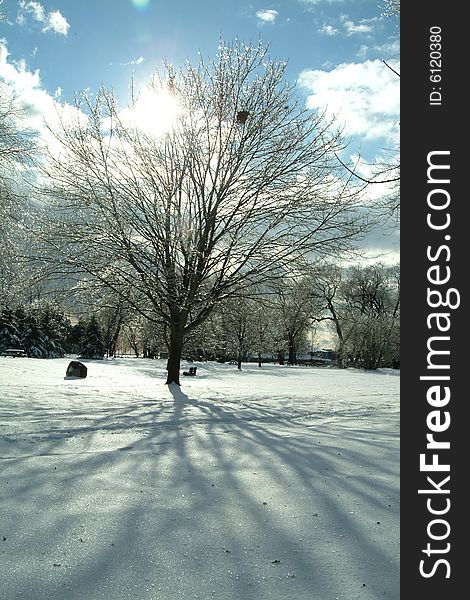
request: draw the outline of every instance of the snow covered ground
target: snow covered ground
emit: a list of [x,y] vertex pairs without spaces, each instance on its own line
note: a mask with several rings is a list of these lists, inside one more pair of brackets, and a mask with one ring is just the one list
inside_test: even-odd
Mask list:
[[233,366],[199,362],[197,378],[184,378],[182,387],[164,385],[164,362],[130,358],[87,362],[89,376],[83,380],[64,380],[68,359],[0,358],[0,598],[7,600],[174,600],[178,599],[259,600],[398,600],[399,592],[399,373],[394,371],[362,372],[353,370],[247,365],[240,374]]

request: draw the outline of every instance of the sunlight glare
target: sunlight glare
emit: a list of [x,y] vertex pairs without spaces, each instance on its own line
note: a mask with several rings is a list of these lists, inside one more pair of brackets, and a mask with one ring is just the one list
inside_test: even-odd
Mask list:
[[125,117],[128,123],[136,127],[146,133],[156,136],[169,132],[175,124],[180,113],[181,109],[177,99],[167,89],[146,87],[141,90],[134,106],[126,111]]
[[131,0],[132,3],[136,8],[141,9],[145,9],[150,4],[150,0]]

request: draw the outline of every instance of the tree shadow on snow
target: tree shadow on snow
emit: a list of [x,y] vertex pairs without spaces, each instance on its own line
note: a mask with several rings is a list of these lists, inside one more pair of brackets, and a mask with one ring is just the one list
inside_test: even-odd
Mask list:
[[[397,540],[384,540],[380,525],[388,526],[388,533],[398,527],[398,438],[377,428],[346,427],[341,431],[341,416],[330,422],[310,418],[303,423],[301,413],[290,413],[281,407],[198,399],[174,384],[167,386],[172,399],[98,407],[93,418],[76,426],[64,425],[45,427],[37,438],[31,437],[31,454],[6,461],[0,480],[11,519],[9,536],[20,541],[14,551],[14,562],[23,575],[17,589],[36,589],[36,598],[82,598],[86,597],[153,598],[154,585],[168,591],[162,597],[209,598],[214,596],[228,600],[264,598],[264,589],[277,590],[278,598],[315,599],[330,597],[398,598],[398,561]],[[29,539],[42,540],[28,549]],[[367,596],[362,585],[367,579]]]

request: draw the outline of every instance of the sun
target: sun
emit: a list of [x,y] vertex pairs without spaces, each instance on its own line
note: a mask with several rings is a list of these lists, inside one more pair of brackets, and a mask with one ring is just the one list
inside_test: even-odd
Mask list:
[[136,128],[151,135],[158,137],[167,133],[174,127],[181,113],[181,106],[176,97],[164,87],[145,86],[139,93],[134,105],[121,113],[121,121],[128,125]]
[[144,9],[150,4],[150,0],[131,0],[132,4],[137,8],[140,9]]

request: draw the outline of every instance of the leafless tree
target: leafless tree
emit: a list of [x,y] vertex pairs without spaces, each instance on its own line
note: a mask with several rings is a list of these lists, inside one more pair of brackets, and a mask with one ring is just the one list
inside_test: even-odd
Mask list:
[[325,321],[331,321],[338,339],[337,349],[337,360],[340,367],[343,363],[343,357],[345,345],[349,332],[344,330],[343,323],[343,311],[344,305],[341,298],[340,291],[343,278],[343,270],[336,265],[330,265],[326,264],[316,269],[312,279],[312,294],[316,299],[320,306],[319,314],[313,319],[318,322]]
[[250,299],[242,298],[232,298],[224,302],[220,310],[221,332],[225,347],[228,352],[236,355],[237,359],[237,366],[238,370],[242,370],[242,363],[246,358],[252,344],[252,336],[254,324],[253,303]]
[[399,271],[398,267],[388,267],[378,264],[365,267],[357,267],[350,269],[344,283],[342,292],[351,324],[351,334],[348,338],[347,350],[354,363],[367,369],[375,369],[383,363],[392,364],[399,362],[399,341],[398,334],[399,330],[400,302]]
[[196,67],[189,64],[176,74],[170,65],[155,75],[146,93],[156,109],[163,104],[175,118],[165,131],[154,133],[126,118],[137,109],[143,97],[133,93],[128,111],[120,111],[114,93],[102,89],[93,100],[83,97],[77,101],[76,119],[63,118],[61,127],[54,132],[62,150],[51,154],[44,170],[46,181],[47,213],[39,218],[48,224],[38,234],[37,258],[53,273],[81,273],[122,294],[131,286],[133,293],[129,301],[137,312],[156,323],[166,323],[169,333],[168,383],[178,383],[184,337],[208,317],[216,304],[255,282],[262,282],[285,273],[306,256],[339,254],[367,229],[357,184],[333,157],[342,147],[341,134],[320,114],[304,109],[292,86],[284,80],[285,63],[271,59],[265,46],[248,47],[237,41],[232,45],[221,43],[216,59],[206,63],[202,57]]
[[295,278],[285,278],[284,280],[275,282],[271,287],[270,302],[272,310],[277,322],[280,336],[284,338],[288,352],[288,363],[296,366],[299,350],[306,346],[306,335],[313,321],[320,312],[320,306],[313,292],[311,277],[305,275]]
[[24,125],[25,108],[6,84],[0,82],[0,304],[9,305],[15,302],[20,294],[18,285],[20,273],[17,257],[19,253],[19,235],[16,217],[25,211],[25,199],[21,191],[21,183],[24,172],[32,163],[34,151],[34,133]]
[[252,288],[246,291],[244,296],[230,298],[217,309],[218,317],[218,338],[223,341],[224,348],[229,355],[236,356],[237,360],[237,368],[241,371],[242,361],[257,356],[258,367],[262,366],[264,354],[272,349],[274,326],[277,315],[272,301],[268,301],[266,297],[258,290]]
[[107,301],[105,305],[101,307],[97,315],[97,319],[103,334],[103,340],[106,347],[106,353],[108,357],[114,357],[117,351],[118,341],[122,330],[125,323],[130,320],[128,313],[126,301],[123,296],[118,296],[113,298],[113,295],[108,295]]
[[324,301],[324,313],[320,320],[331,320],[334,324],[338,339],[338,362],[344,361],[368,369],[375,369],[383,364],[392,365],[399,365],[400,278],[398,265],[388,267],[380,264],[365,266],[357,266],[343,269],[333,266],[326,267],[318,272],[314,280],[314,293]]

